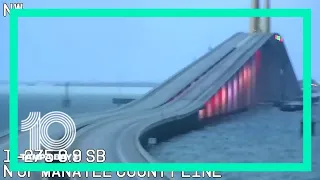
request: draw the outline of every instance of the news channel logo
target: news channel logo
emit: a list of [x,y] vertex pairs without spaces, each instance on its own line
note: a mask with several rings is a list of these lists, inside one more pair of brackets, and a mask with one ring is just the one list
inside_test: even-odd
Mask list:
[[[46,114],[41,117],[41,112],[30,112],[27,118],[21,121],[21,132],[29,132],[30,136],[30,150],[41,150],[42,147],[48,150],[58,151],[66,149],[70,147],[74,141],[76,137],[76,126],[73,119],[67,114],[63,112],[59,111],[53,111]],[[61,124],[64,128],[64,135],[58,139],[54,139],[49,136],[49,128],[53,123],[57,123]]]

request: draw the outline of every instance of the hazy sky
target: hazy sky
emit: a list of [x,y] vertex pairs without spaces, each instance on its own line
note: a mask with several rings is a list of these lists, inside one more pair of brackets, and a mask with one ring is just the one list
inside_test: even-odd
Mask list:
[[[69,80],[96,81],[162,81],[206,52],[209,46],[215,46],[236,32],[242,31],[247,32],[249,28],[249,18],[153,18],[126,18],[21,18],[19,22],[19,77],[21,81],[52,80],[65,81]],[[227,1],[219,0],[204,0],[200,1],[188,0],[159,0],[155,1],[145,0],[89,0],[56,0],[48,2],[41,0],[26,0],[19,2],[24,2],[24,8],[107,8],[120,7],[144,8],[149,7],[158,8],[162,7],[175,8],[250,8],[250,0],[231,0]],[[302,79],[302,19],[286,18],[273,18],[271,30],[282,34],[297,76]],[[270,5],[274,8],[311,8],[313,12],[313,35],[312,46],[319,47],[320,36],[315,32],[320,32],[320,8],[318,0],[273,0]],[[0,17],[0,80],[8,80],[9,76],[9,18]],[[320,51],[314,48],[312,52],[313,64],[313,78],[320,80],[320,72],[315,69],[319,66]]]

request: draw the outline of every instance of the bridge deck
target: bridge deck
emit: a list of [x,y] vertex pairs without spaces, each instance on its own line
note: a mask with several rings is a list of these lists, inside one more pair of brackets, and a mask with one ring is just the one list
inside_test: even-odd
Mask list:
[[[202,81],[198,80],[195,85],[190,87],[188,92],[182,96],[177,98],[176,101],[169,103],[162,107],[151,110],[136,111],[128,117],[117,118],[117,117],[108,118],[104,121],[104,125],[95,125],[83,130],[84,135],[75,147],[82,149],[88,147],[88,142],[90,142],[90,147],[99,148],[103,148],[112,153],[110,157],[110,162],[148,162],[149,160],[144,152],[142,152],[137,143],[137,138],[139,131],[151,124],[172,116],[172,112],[175,115],[184,114],[193,111],[201,106],[204,102],[203,100],[207,99],[211,96],[212,92],[217,91],[219,82],[220,79],[221,86],[226,78],[223,78],[226,73],[222,73],[225,69],[223,68],[230,68],[235,64],[240,65],[234,62],[247,58],[242,55],[252,49],[251,46],[258,43],[262,41],[266,41],[265,36],[258,36],[257,34],[256,40],[252,42],[252,45],[248,44],[241,46],[242,49],[233,53],[226,57],[221,63],[216,65],[212,70],[207,73],[207,76],[203,77]],[[99,134],[104,134],[104,138],[95,139],[93,145],[91,140]],[[190,101],[184,101],[190,97],[196,97]],[[204,93],[205,89],[211,95]],[[111,122],[116,119],[117,123]],[[88,134],[88,130],[92,133],[93,134]],[[112,137],[119,137],[116,139],[110,137]],[[197,90],[202,89],[202,92]]]
[[[94,114],[94,117],[88,115],[76,119],[77,127],[87,126],[78,131],[77,139],[72,148],[77,149],[85,150],[89,148],[96,149],[104,149],[108,152],[109,162],[145,162],[150,161],[143,149],[140,148],[137,139],[140,131],[155,123],[162,123],[164,119],[188,114],[197,112],[210,97],[217,92],[222,85],[263,45],[274,35],[270,34],[251,34],[240,33],[236,34],[200,59],[196,61],[140,99],[114,110],[103,113]],[[19,152],[26,148],[27,136],[20,136],[19,143]],[[9,144],[4,144],[1,148],[7,148]]]

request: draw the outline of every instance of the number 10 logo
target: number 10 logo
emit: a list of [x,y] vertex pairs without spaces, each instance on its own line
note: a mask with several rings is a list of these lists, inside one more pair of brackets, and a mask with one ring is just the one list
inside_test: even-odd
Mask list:
[[[54,111],[46,114],[42,117],[40,112],[30,112],[28,117],[24,120],[21,121],[21,132],[29,131],[30,137],[30,150],[41,150],[41,146],[48,150],[54,150],[58,151],[61,150],[66,149],[71,146],[76,136],[76,128],[75,124],[73,120],[70,116],[65,113],[58,111]],[[65,129],[63,137],[57,140],[51,138],[48,132],[50,125],[54,123],[58,123],[62,125]]]

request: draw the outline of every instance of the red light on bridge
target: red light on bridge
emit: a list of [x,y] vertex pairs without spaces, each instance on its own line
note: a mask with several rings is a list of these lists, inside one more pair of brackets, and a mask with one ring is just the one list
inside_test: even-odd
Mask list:
[[233,85],[233,110],[237,110],[238,98],[238,77],[236,76],[234,76]]
[[256,96],[255,90],[256,88],[256,69],[255,60],[253,59],[251,59],[251,69],[250,67],[251,71],[251,96],[252,94],[251,100],[254,104],[256,100],[256,99],[255,95]]
[[252,82],[251,66],[247,64],[245,67],[246,81],[245,79],[246,83],[245,81],[246,87],[246,91],[247,101],[247,105],[250,105],[251,103],[251,87],[252,89],[251,84],[252,84],[251,80]]
[[225,113],[227,98],[227,90],[225,86],[224,85],[221,89],[221,102],[222,100],[221,105],[221,113]]
[[239,91],[240,97],[242,95],[243,91],[243,73],[242,68],[239,72],[238,76],[239,80]]
[[244,87],[247,87],[248,74],[247,73],[248,71],[246,65],[244,65],[243,70],[243,75]]
[[221,110],[221,100],[222,102],[221,97],[221,89],[219,89],[215,96],[215,114],[218,115],[220,114]]
[[252,71],[251,66],[247,66],[247,72],[249,85],[251,85],[252,75]]
[[251,67],[249,65],[245,65],[244,68],[244,84],[246,88],[250,88],[251,85],[252,73]]
[[212,111],[212,116],[214,116],[217,110],[216,108],[217,106],[216,107],[216,102],[215,98],[216,100],[216,95],[214,95],[210,100],[211,107]]
[[229,80],[228,85],[228,92],[227,90],[228,94],[228,98],[227,105],[228,103],[227,108],[228,106],[227,111],[228,113],[231,112],[233,107],[232,108],[233,103],[231,102],[233,102],[232,98],[233,94],[233,88],[232,84],[233,86],[233,81],[231,80]]
[[212,111],[212,107],[210,99],[206,104],[205,106],[206,108],[206,117],[209,118],[213,116]]

